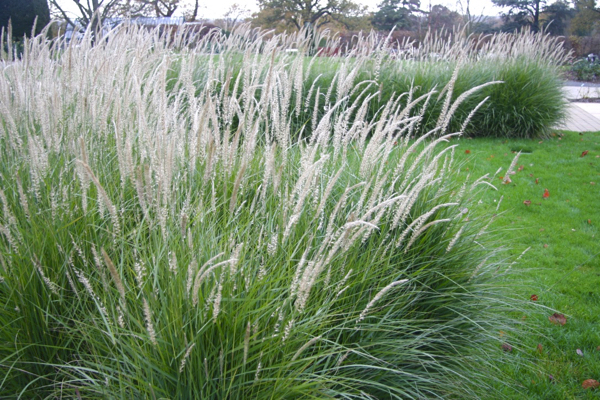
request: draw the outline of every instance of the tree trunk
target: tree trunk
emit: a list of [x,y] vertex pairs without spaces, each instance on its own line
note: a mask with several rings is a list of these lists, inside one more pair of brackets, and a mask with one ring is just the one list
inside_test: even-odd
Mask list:
[[539,30],[539,26],[540,6],[540,1],[542,0],[536,0],[535,3],[534,17],[533,20],[532,28],[534,32],[538,32]]
[[199,0],[195,0],[195,4],[194,8],[193,13],[190,18],[190,22],[195,22],[196,20],[199,8]]

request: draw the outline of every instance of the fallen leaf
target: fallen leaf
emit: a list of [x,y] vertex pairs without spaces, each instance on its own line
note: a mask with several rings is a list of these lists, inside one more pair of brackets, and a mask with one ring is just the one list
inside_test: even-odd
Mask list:
[[465,154],[470,154],[471,152],[471,151],[467,149],[466,151],[465,149]]
[[548,244],[544,244],[543,248],[544,246],[544,248],[548,248]]
[[599,345],[596,349],[596,351],[600,351],[600,347]]
[[543,348],[542,344],[538,344],[537,346],[537,350],[541,355],[543,352]]
[[530,177],[534,177],[534,175],[530,173],[529,175]]
[[566,317],[562,314],[558,313],[555,313],[550,316],[549,317],[549,321],[554,324],[557,325],[561,325],[561,326],[565,325],[567,321]]
[[581,157],[583,157],[587,155],[588,154],[588,150],[584,151],[583,151],[581,155]]
[[539,300],[538,299],[538,296],[536,294],[532,294],[530,297],[530,300],[535,301]]
[[595,185],[595,182],[590,182],[590,185]]
[[580,356],[583,357],[584,355],[581,349],[576,349],[576,353]]
[[597,381],[593,379],[588,379],[584,381],[583,380],[582,387],[584,389],[596,389],[596,388],[600,387],[600,383]]
[[539,231],[540,232],[542,232],[546,230],[544,228],[540,228]]
[[536,178],[535,180],[535,184],[539,184],[539,178]]
[[587,222],[589,224],[591,224],[591,219],[588,219]]
[[513,349],[512,346],[507,343],[503,343],[501,347],[505,352],[512,352]]
[[523,204],[527,205],[525,206],[530,206],[531,204],[531,200],[527,200],[523,201]]
[[521,165],[518,167],[518,172],[522,171],[524,167],[525,166]]
[[506,176],[504,180],[503,179],[503,184],[509,184],[513,181],[509,178],[511,177]]
[[550,195],[548,189],[544,189],[543,198],[548,198]]

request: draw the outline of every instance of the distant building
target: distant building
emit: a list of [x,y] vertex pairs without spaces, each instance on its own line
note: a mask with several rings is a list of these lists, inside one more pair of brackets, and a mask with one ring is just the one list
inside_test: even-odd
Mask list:
[[[146,27],[150,29],[158,27],[176,27],[183,26],[185,22],[185,17],[135,17],[133,18],[107,18],[103,20],[102,29],[102,33],[104,34],[118,26],[124,23]],[[79,39],[83,37],[84,27],[75,20],[75,26],[71,24],[67,24],[64,30],[64,34],[67,41],[68,42],[75,38]]]
[[136,17],[128,20],[124,19],[121,21],[128,21],[133,24],[147,27],[168,26],[180,26],[184,25],[185,21],[185,17]]

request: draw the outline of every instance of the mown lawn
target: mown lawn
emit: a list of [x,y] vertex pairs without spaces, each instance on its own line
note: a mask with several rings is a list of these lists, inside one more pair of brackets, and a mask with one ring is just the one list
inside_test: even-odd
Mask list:
[[[599,398],[600,389],[582,389],[582,382],[588,379],[600,380],[600,133],[557,132],[545,140],[459,139],[458,156],[461,167],[461,176],[479,176],[487,173],[494,174],[500,166],[504,168],[494,180],[498,190],[485,193],[481,200],[489,206],[488,212],[497,212],[497,219],[490,227],[498,239],[498,245],[507,244],[513,257],[530,248],[512,268],[515,274],[507,275],[513,295],[527,300],[537,295],[537,304],[544,308],[538,315],[523,315],[516,312],[514,318],[527,319],[532,327],[524,337],[514,338],[506,337],[506,342],[514,345],[512,351],[498,350],[498,358],[510,361],[502,368],[516,379],[529,398],[552,399]],[[502,178],[518,150],[521,154],[510,183],[504,184]],[[567,321],[565,325],[554,324],[547,318],[555,312],[564,314]],[[498,387],[508,397],[520,398],[506,388]],[[550,196],[544,198],[545,188]]]

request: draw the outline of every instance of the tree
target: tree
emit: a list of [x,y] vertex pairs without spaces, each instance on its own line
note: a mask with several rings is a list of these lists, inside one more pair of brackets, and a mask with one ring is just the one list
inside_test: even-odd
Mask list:
[[547,0],[491,0],[497,6],[505,8],[509,8],[508,12],[503,14],[505,21],[505,27],[507,27],[511,30],[518,27],[525,26],[530,26],[533,31],[535,32],[539,31],[540,26],[539,22],[541,9],[545,4]]
[[429,28],[433,30],[449,29],[451,30],[453,26],[460,24],[462,19],[460,15],[456,12],[451,10],[447,7],[442,5],[433,5],[427,13],[427,20]]
[[378,5],[379,9],[373,16],[372,23],[376,29],[384,31],[390,31],[395,27],[401,30],[410,30],[414,24],[415,20],[414,14],[420,12],[420,0],[384,0]]
[[31,0],[27,1],[19,0],[2,0],[0,3],[0,27],[7,28],[10,20],[13,37],[19,38],[25,35],[29,36],[31,33],[35,22],[36,23],[35,30],[36,35],[50,22],[50,14],[47,0]]
[[372,13],[368,12],[368,7],[357,3],[351,3],[339,20],[335,24],[341,25],[341,30],[354,31],[368,31],[372,30]]
[[573,17],[574,11],[570,6],[568,2],[564,0],[560,0],[544,8],[541,17],[546,33],[547,32],[553,35],[566,35],[567,28],[569,20]]
[[578,36],[587,36],[592,34],[597,28],[600,22],[600,10],[598,10],[595,0],[575,0],[575,14],[571,22],[572,29],[572,33]]
[[484,15],[485,9],[483,9],[479,15],[472,14],[470,4],[471,6],[471,0],[457,0],[457,4],[459,12],[462,18],[462,22],[465,26],[465,32],[467,35],[472,34],[491,34],[497,31],[496,26],[499,18],[487,16]]
[[104,20],[113,16],[118,12],[120,6],[122,6],[121,0],[86,0],[86,4],[79,0],[71,0],[77,7],[80,14],[76,21],[78,24],[70,17],[65,8],[58,4],[58,0],[49,0],[51,5],[56,8],[60,14],[68,24],[74,27],[79,26],[85,28],[89,26],[92,32],[97,33],[100,29]]
[[349,0],[257,0],[260,10],[257,16],[263,25],[268,26],[275,26],[282,22],[292,25],[299,30],[305,28],[320,27],[333,21],[341,21],[345,13],[355,5]]
[[222,19],[217,21],[222,24],[224,29],[227,31],[231,30],[238,24],[246,19],[250,14],[250,10],[244,7],[237,3],[233,3],[225,13]]
[[180,0],[128,0],[119,6],[119,14],[135,17],[136,16],[146,16],[167,17],[171,17],[178,8],[180,4]]

